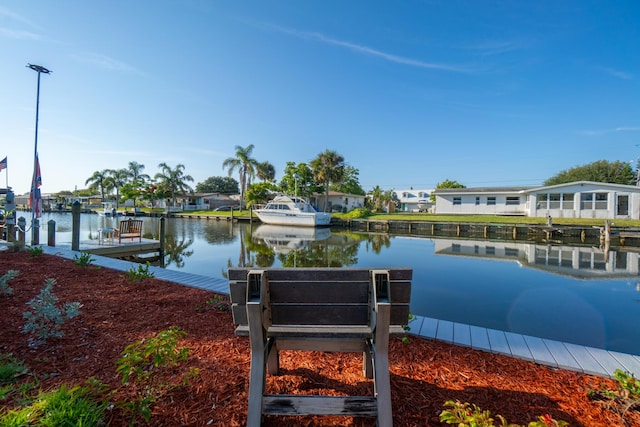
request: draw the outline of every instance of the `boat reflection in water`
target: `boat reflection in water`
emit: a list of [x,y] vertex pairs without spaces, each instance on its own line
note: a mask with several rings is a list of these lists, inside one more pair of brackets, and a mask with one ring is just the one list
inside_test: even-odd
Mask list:
[[310,246],[314,242],[326,240],[331,236],[331,230],[328,228],[293,227],[277,225],[261,224],[252,234],[253,238],[261,239],[270,248],[277,254],[287,254],[293,250],[300,250]]

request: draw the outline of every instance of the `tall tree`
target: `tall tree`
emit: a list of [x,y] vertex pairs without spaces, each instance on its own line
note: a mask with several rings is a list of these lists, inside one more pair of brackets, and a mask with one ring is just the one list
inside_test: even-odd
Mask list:
[[318,183],[322,183],[324,187],[325,199],[324,207],[326,211],[328,205],[328,197],[329,187],[331,183],[337,183],[341,182],[344,176],[344,158],[336,152],[327,149],[310,162],[314,174],[314,178]]
[[322,191],[322,186],[317,184],[314,178],[312,169],[305,163],[287,162],[285,167],[284,174],[279,184],[281,190],[287,194],[305,197],[311,196],[314,192],[318,192]]
[[255,172],[258,162],[251,157],[254,146],[255,145],[251,144],[247,147],[235,146],[236,153],[234,157],[227,158],[222,165],[223,169],[227,169],[230,177],[236,169],[239,175],[240,189],[241,207],[245,207],[245,194],[248,186],[251,182],[251,178],[255,176]]
[[116,208],[118,207],[120,196],[120,188],[126,184],[129,177],[129,173],[127,169],[118,169],[116,170],[108,170],[109,177],[114,186],[116,190]]
[[629,162],[617,161],[610,162],[606,160],[599,160],[586,165],[578,166],[563,171],[545,181],[543,185],[555,185],[569,182],[580,181],[590,181],[631,185],[636,185],[636,176]]
[[147,182],[151,179],[149,175],[142,173],[145,168],[145,166],[136,162],[137,161],[131,161],[128,165],[127,171],[130,181],[128,184],[128,191],[127,197],[132,198],[135,207],[137,198],[142,192]]
[[270,181],[274,180],[276,172],[275,168],[269,161],[265,161],[257,164],[256,170],[256,174],[258,178],[262,180],[263,182]]
[[[466,186],[462,184],[455,180],[453,180],[445,179],[445,180],[441,182],[436,184],[436,189],[445,188],[466,188]],[[435,203],[436,198],[434,193],[433,192],[430,196],[430,200]]]
[[90,184],[88,189],[96,190],[100,192],[102,200],[106,199],[105,198],[105,193],[107,192],[108,184],[109,170],[104,170],[102,171],[96,171],[85,181],[85,185]]
[[161,171],[154,176],[154,179],[158,181],[158,186],[171,197],[171,205],[175,206],[177,192],[185,193],[191,191],[191,187],[186,182],[193,182],[193,178],[189,175],[184,174],[185,165],[179,164],[173,169],[164,162],[163,162],[158,165]]
[[352,166],[346,165],[344,169],[344,174],[342,182],[330,185],[329,189],[335,191],[343,193],[361,195],[365,195],[366,193],[362,188],[359,182],[359,170]]
[[239,186],[238,181],[233,178],[229,177],[214,176],[208,178],[204,181],[196,184],[195,190],[199,193],[211,193],[234,194],[239,194]]

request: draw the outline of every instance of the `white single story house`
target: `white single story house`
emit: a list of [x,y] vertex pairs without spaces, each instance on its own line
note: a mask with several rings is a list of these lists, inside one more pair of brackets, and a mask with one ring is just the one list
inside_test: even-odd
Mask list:
[[622,219],[640,219],[640,186],[636,186],[586,181],[579,181],[549,186],[535,187],[494,187],[472,188],[444,188],[435,190],[436,201],[435,214],[476,214],[499,215],[517,215],[533,217],[571,218]]
[[181,206],[183,210],[201,210],[214,209],[221,206],[228,206],[239,207],[239,201],[231,195],[219,193],[193,193],[189,194],[176,195],[176,203]]
[[393,190],[393,192],[399,201],[398,211],[405,212],[423,212],[430,211],[433,207],[433,203],[430,198],[433,189],[420,189],[416,190],[412,189],[401,189],[399,190]]
[[335,211],[348,212],[354,209],[364,207],[365,195],[360,195],[343,193],[329,190],[327,200],[329,208],[325,209],[325,194],[314,194],[310,201],[317,210],[327,212]]

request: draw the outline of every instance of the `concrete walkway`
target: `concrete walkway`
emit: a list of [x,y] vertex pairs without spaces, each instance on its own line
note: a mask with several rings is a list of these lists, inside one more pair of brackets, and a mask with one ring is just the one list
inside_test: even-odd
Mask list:
[[[611,377],[617,368],[634,374],[636,378],[640,377],[640,356],[627,354],[513,333],[418,316],[410,322],[410,334],[424,338],[443,341],[493,353],[506,355],[531,361],[543,365],[606,377]],[[179,284],[227,295],[229,291],[227,279],[214,278],[150,266],[149,270],[154,273],[154,277]],[[92,254],[93,264],[120,271],[137,269],[139,264]],[[60,246],[56,247],[42,246],[44,253],[60,256],[69,259],[79,256],[80,252],[72,251],[70,247]]]

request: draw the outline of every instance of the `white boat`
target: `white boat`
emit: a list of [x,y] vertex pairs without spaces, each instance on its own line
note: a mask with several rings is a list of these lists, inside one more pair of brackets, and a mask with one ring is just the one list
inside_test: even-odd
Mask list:
[[286,254],[293,250],[300,250],[316,241],[320,241],[328,239],[331,235],[331,230],[328,228],[293,227],[279,225],[261,224],[258,228],[253,231],[252,236],[263,240],[275,253],[282,254]]
[[265,206],[254,210],[260,221],[266,224],[270,224],[296,226],[325,226],[330,224],[331,214],[329,213],[318,212],[306,199],[300,197],[284,196],[277,196]]
[[104,202],[102,204],[103,206],[102,210],[97,211],[98,215],[106,217],[112,217],[121,216],[122,212],[118,211],[113,205],[113,204],[108,202]]

